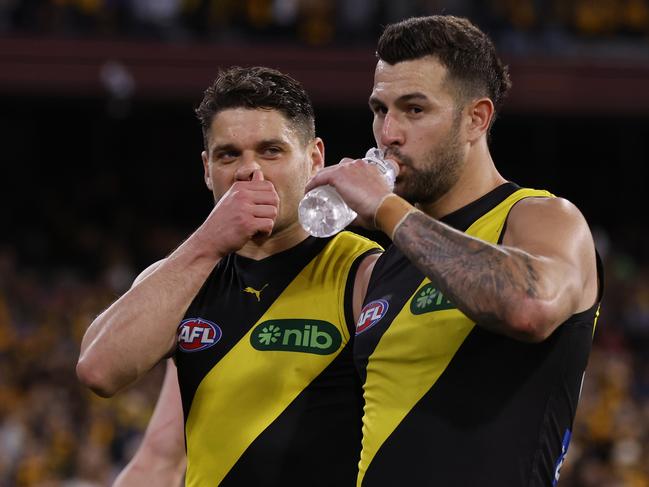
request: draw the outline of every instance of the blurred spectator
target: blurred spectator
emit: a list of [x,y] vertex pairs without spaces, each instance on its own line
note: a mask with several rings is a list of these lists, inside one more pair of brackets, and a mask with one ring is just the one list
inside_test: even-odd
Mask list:
[[505,51],[523,51],[532,49],[559,54],[589,45],[593,49],[611,49],[607,44],[629,41],[642,45],[649,39],[649,0],[489,0],[482,2],[475,0],[359,0],[353,2],[338,0],[26,0],[0,0],[0,32],[24,34],[43,34],[61,36],[126,36],[174,41],[189,39],[225,42],[288,41],[318,46],[361,42],[372,45],[381,26],[413,15],[448,14],[469,16],[476,23],[493,34]]
[[[94,255],[93,260],[79,261],[79,267],[33,268],[20,261],[15,251],[8,247],[0,248],[0,486],[37,486],[90,487],[108,485],[136,448],[157,396],[162,370],[157,369],[145,381],[109,400],[97,398],[78,384],[74,371],[81,335],[93,316],[127,288],[138,270],[133,267],[130,248],[96,228],[85,225],[86,235],[73,244],[79,255]],[[649,487],[649,358],[646,347],[649,343],[649,262],[631,256],[613,245],[606,252],[606,294],[584,383],[571,445],[563,467],[560,485],[564,487]],[[136,226],[144,228],[138,247],[144,262],[153,261],[170,250],[182,237],[182,232],[146,223],[139,219]],[[607,237],[599,229],[598,242],[606,248]]]
[[96,313],[130,285],[134,274],[119,248],[109,248],[104,260],[108,265],[92,279],[81,278],[78,269],[62,269],[51,271],[28,269],[16,262],[15,254],[6,249],[0,251],[0,436],[0,486],[72,485],[103,486],[109,484],[119,466],[131,457],[142,430],[146,425],[161,377],[158,370],[141,384],[112,401],[101,400],[79,386],[74,371],[81,335]]

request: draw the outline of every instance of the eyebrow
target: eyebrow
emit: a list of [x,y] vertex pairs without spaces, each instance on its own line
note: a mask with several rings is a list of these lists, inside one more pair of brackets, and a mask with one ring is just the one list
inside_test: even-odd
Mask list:
[[[285,140],[278,138],[273,138],[269,139],[264,139],[258,142],[255,146],[255,150],[262,149],[272,145],[278,145],[285,146],[288,144]],[[240,151],[241,149],[237,146],[230,143],[220,144],[216,145],[212,148],[211,153],[214,154],[221,151]]]
[[411,93],[400,96],[397,100],[397,102],[406,102],[416,100],[429,100],[428,96],[420,92],[413,92],[415,93]]
[[[412,92],[414,93],[409,93],[402,95],[398,98],[397,97],[396,103],[402,103],[411,101],[416,100],[420,100],[429,101],[429,98],[424,93],[418,92]],[[385,103],[375,96],[371,96],[369,99],[370,106],[374,106],[378,104],[385,105]]]
[[256,146],[257,149],[267,147],[271,145],[277,145],[286,146],[288,142],[284,140],[279,138],[272,138],[270,139],[265,139],[260,141]]
[[229,144],[223,144],[215,145],[211,150],[211,154],[214,154],[221,151],[237,151],[239,150],[235,145],[231,144],[227,143]]

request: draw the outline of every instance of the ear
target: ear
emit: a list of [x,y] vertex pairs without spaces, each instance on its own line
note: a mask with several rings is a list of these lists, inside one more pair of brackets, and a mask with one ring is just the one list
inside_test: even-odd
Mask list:
[[315,175],[318,171],[324,167],[325,161],[325,152],[324,143],[322,139],[317,136],[310,144],[310,149],[309,153],[311,165],[311,176]]
[[493,103],[490,99],[485,97],[474,101],[467,107],[469,111],[468,116],[470,120],[467,129],[467,136],[470,142],[474,142],[487,133],[494,114],[494,107]]
[[204,178],[207,188],[211,190],[213,189],[212,184],[211,177],[209,171],[209,161],[208,156],[206,151],[202,151],[201,156],[203,164],[204,170]]

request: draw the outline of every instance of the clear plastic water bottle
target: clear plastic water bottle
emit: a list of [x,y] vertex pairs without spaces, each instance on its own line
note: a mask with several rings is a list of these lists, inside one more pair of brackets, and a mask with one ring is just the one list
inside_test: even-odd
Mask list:
[[[313,189],[306,194],[300,203],[298,210],[299,221],[305,230],[311,235],[317,237],[329,237],[341,231],[355,219],[357,215],[345,202],[333,186],[323,185]],[[382,150],[375,148],[370,148],[362,160],[376,165],[388,182],[391,189],[394,185],[394,181],[396,176],[394,166],[384,160]]]

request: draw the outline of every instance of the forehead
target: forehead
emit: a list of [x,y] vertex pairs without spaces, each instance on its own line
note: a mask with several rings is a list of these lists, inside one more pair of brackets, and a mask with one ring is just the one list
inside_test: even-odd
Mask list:
[[375,70],[373,91],[371,96],[385,103],[389,103],[405,96],[416,93],[423,94],[432,101],[441,103],[448,101],[452,101],[452,97],[445,83],[447,70],[434,56],[427,56],[419,59],[403,61],[392,65],[382,60],[378,61]]
[[297,143],[298,135],[295,127],[281,112],[271,109],[252,109],[239,107],[220,111],[214,116],[209,131],[210,146],[217,144],[226,144],[243,145],[254,144],[259,141],[273,139],[282,140],[288,143]]

